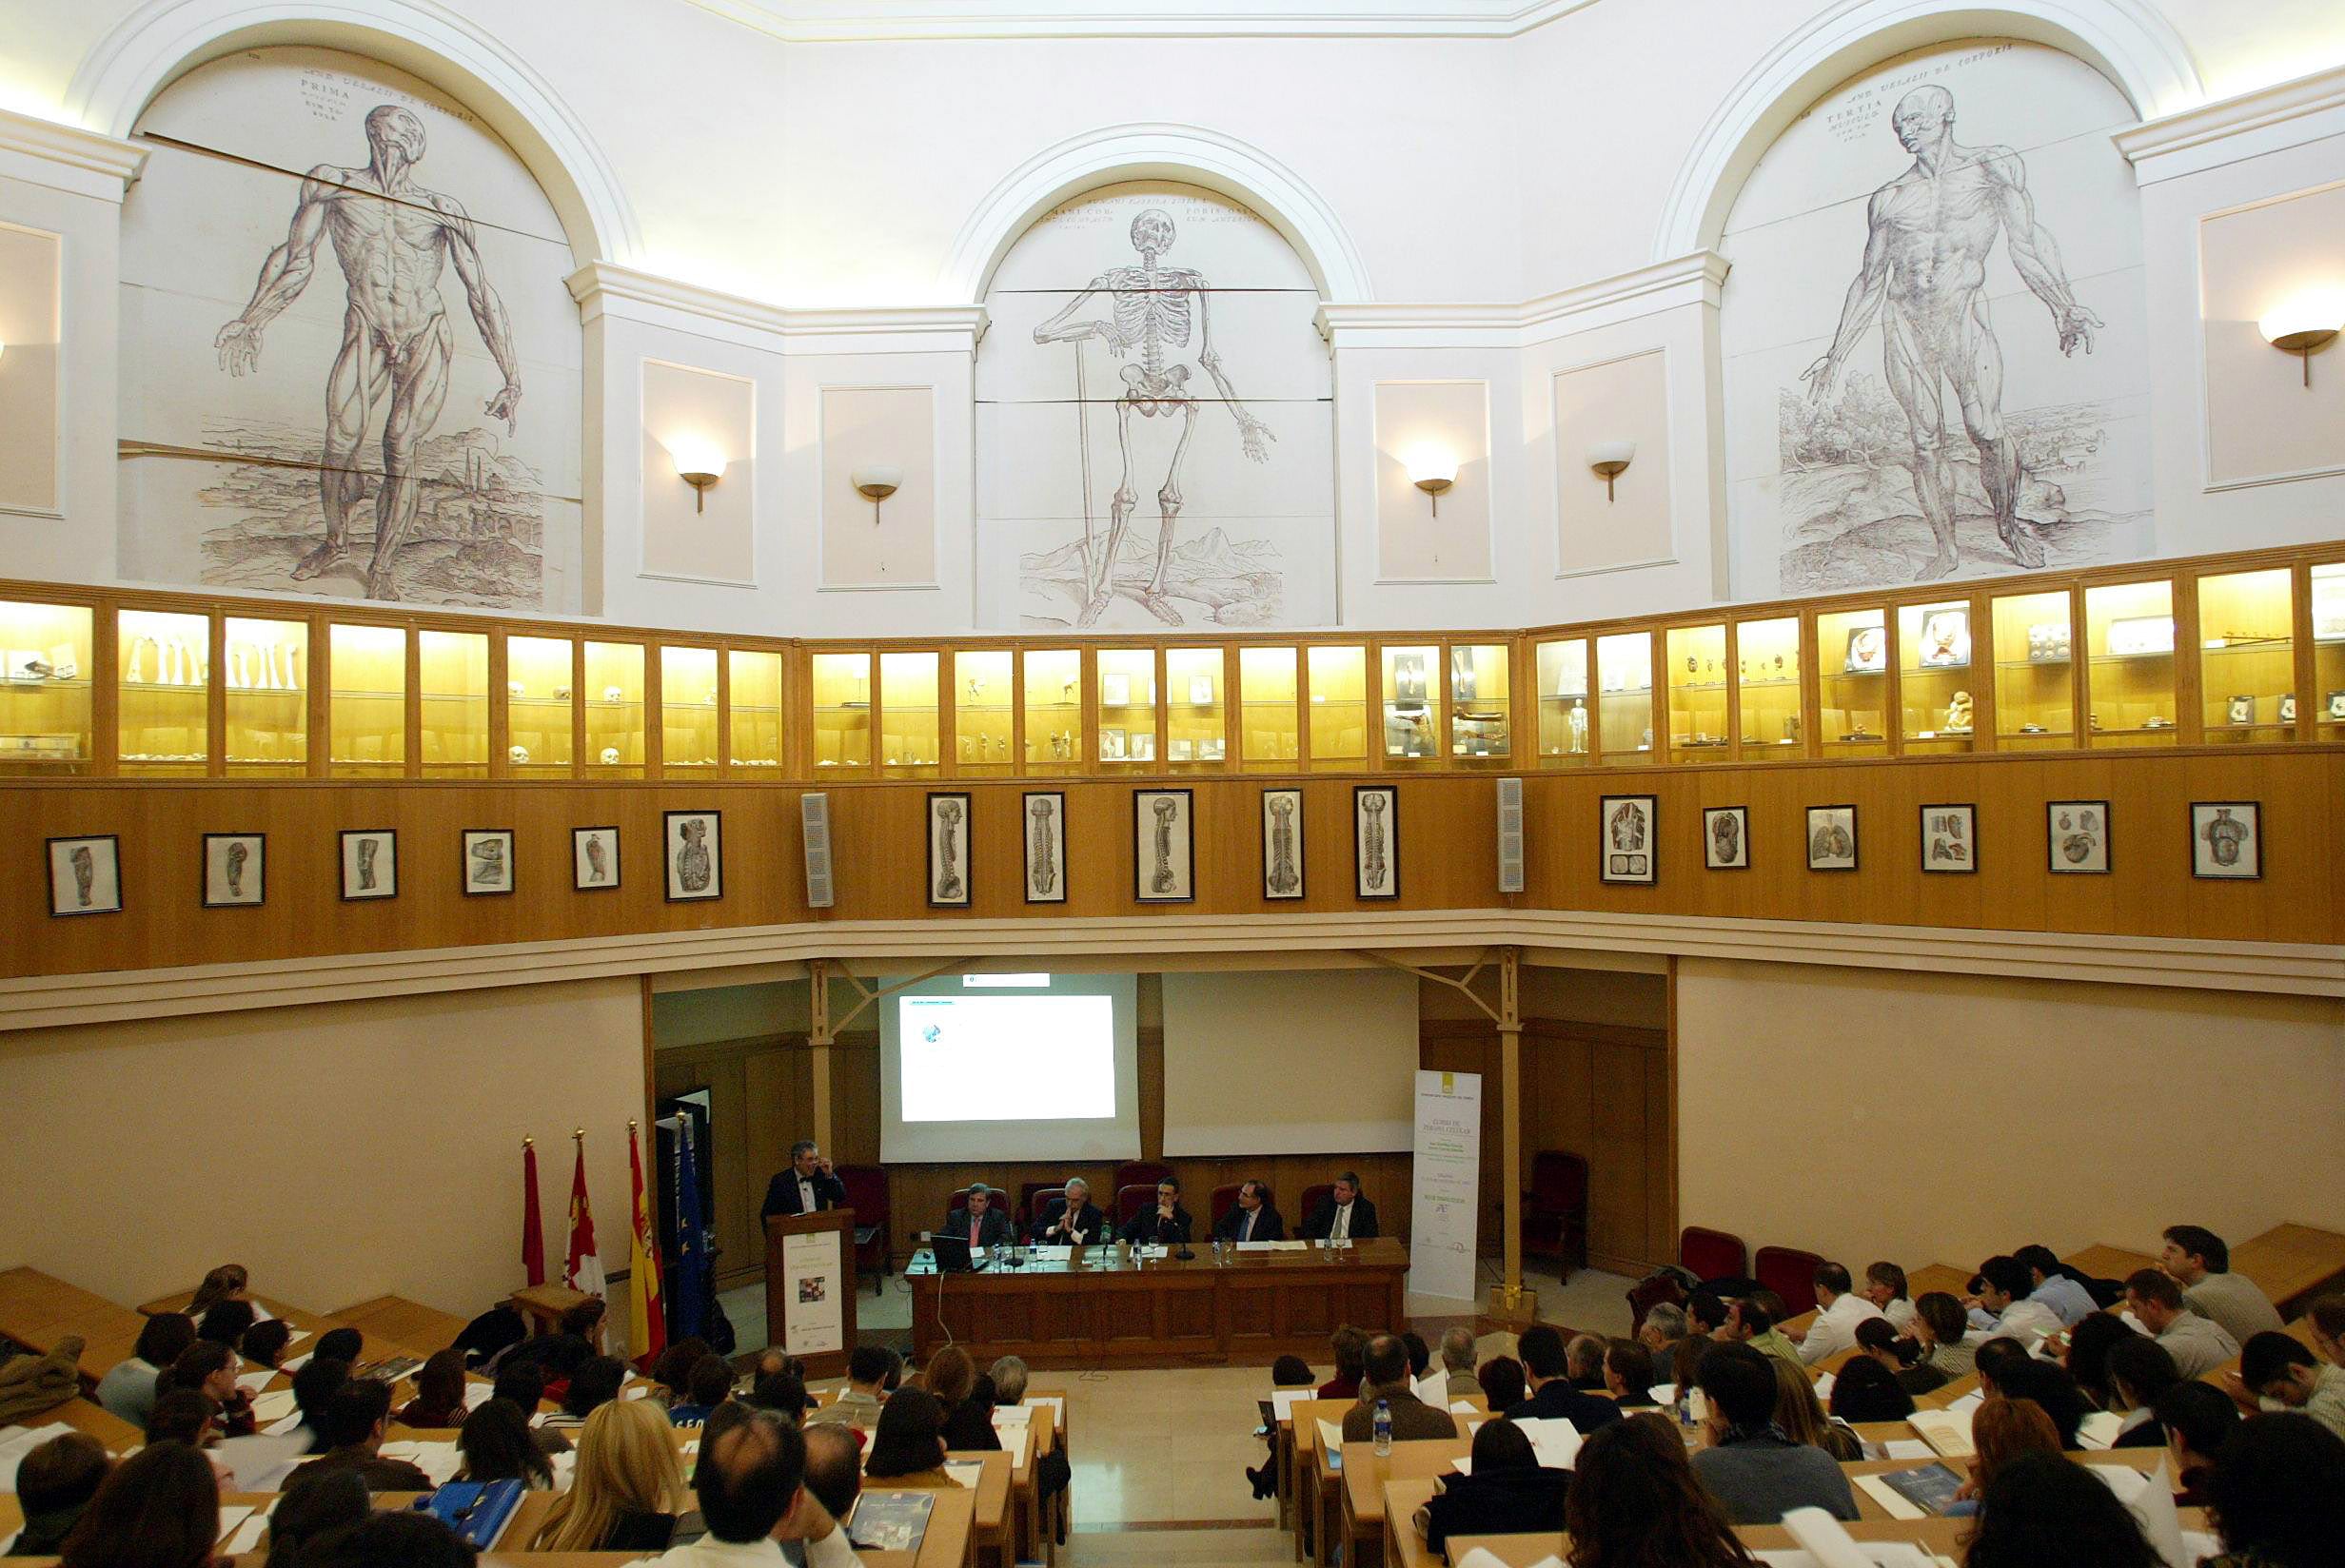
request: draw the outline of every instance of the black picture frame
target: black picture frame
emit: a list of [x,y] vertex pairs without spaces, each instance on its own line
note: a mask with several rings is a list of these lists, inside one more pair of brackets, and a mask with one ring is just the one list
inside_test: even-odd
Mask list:
[[[1980,854],[1976,802],[1949,802],[1920,805],[1918,813],[1920,870],[1929,874],[1975,874],[1979,868]],[[1934,863],[1931,853],[1933,833],[1930,815],[1934,813],[1961,813],[1962,833],[1948,836],[1960,839],[1966,846],[1967,861]]]
[[[1402,875],[1399,791],[1395,785],[1360,783],[1353,788],[1352,837],[1356,899],[1363,901],[1395,901],[1401,896]],[[1374,816],[1384,818],[1384,845],[1370,846],[1369,829]],[[1366,803],[1372,798],[1381,802],[1377,811],[1370,813]]]
[[[935,909],[965,909],[971,907],[973,896],[973,858],[971,851],[971,835],[974,825],[972,794],[964,792],[931,792],[925,795],[926,844],[923,866],[928,907]],[[950,801],[959,803],[957,866],[959,892],[957,897],[939,896],[940,891],[950,891],[939,878],[939,804]]]
[[[199,906],[206,909],[263,908],[266,903],[266,835],[261,833],[246,832],[204,833],[199,848]],[[249,839],[258,845],[253,879],[254,897],[213,899],[211,888],[211,847],[215,841],[229,842]]]
[[[398,862],[398,834],[395,829],[341,830],[338,838],[338,874],[341,886],[341,900],[346,902],[366,902],[395,899],[400,892]],[[384,839],[389,854],[389,886],[374,891],[352,891],[348,848],[351,839],[370,837]]]
[[[1298,787],[1265,787],[1258,800],[1263,899],[1267,902],[1299,901],[1305,898],[1308,881],[1306,849],[1306,812],[1304,792]],[[1272,879],[1277,857],[1273,800],[1291,801],[1289,819],[1292,839],[1292,887],[1281,892]]]
[[[2194,879],[2222,881],[2258,881],[2262,879],[2262,858],[2263,837],[2260,816],[2260,801],[2192,801],[2185,819]],[[2244,812],[2249,833],[2250,869],[2243,871],[2205,871],[2200,869],[2198,852],[2201,841],[2200,813]]]
[[[512,896],[517,888],[517,833],[510,828],[468,829],[461,830],[459,879],[460,891],[466,897]],[[503,886],[487,888],[475,887],[470,874],[473,840],[487,837],[502,838],[504,842],[505,866]]]
[[[1803,833],[1803,853],[1808,872],[1818,873],[1836,873],[1854,872],[1859,869],[1861,853],[1861,835],[1857,805],[1853,803],[1823,804],[1805,807],[1805,830]],[[1814,842],[1818,813],[1846,812],[1850,852],[1846,865],[1817,865]]]
[[[571,829],[573,891],[584,892],[617,891],[621,884],[623,868],[621,829],[615,825],[594,825]],[[586,835],[608,834],[609,852],[609,877],[603,881],[581,880],[579,863],[585,848]]]
[[[678,810],[663,812],[661,850],[663,893],[666,903],[718,901],[723,897],[724,879],[722,866],[721,810]],[[709,884],[707,890],[678,892],[678,868],[673,848],[676,823],[680,819],[704,819],[714,827],[709,847]]]
[[[1705,808],[1703,813],[1704,866],[1705,870],[1724,872],[1750,870],[1752,864],[1747,805]],[[1737,842],[1739,859],[1722,864],[1713,857],[1716,842],[1711,819],[1719,816],[1730,816],[1736,819],[1738,828]]]
[[[1137,903],[1188,903],[1195,900],[1193,791],[1186,788],[1151,788],[1133,791],[1133,897]],[[1173,878],[1174,891],[1151,888],[1152,875],[1143,872],[1142,840],[1154,831],[1144,814],[1156,814],[1153,802],[1159,799],[1177,799],[1178,804],[1172,816],[1177,818],[1183,854],[1179,871],[1173,872],[1169,852],[1157,870]]]
[[[1652,794],[1600,795],[1597,844],[1599,882],[1611,885],[1656,886],[1658,874],[1658,800]],[[1610,843],[1611,823],[1618,808],[1640,805],[1645,842],[1642,851],[1632,847],[1617,848]]]
[[[1022,793],[1020,806],[1020,828],[1023,901],[1029,905],[1054,905],[1067,903],[1069,876],[1066,851],[1066,795],[1062,791],[1031,791]],[[1035,829],[1047,821],[1046,858],[1038,866],[1035,852]],[[1039,816],[1035,810],[1036,800],[1051,801],[1051,811]],[[1036,894],[1038,870],[1046,880],[1043,892]]]
[[[105,833],[58,835],[45,840],[43,856],[48,880],[49,916],[64,918],[123,912],[126,901],[122,879],[118,834]],[[113,902],[109,905],[92,905],[87,908],[61,908],[57,850],[60,845],[94,845],[105,844],[113,871]],[[93,853],[93,886],[95,880]]]
[[[2103,799],[2047,801],[2045,809],[2045,850],[2047,872],[2052,874],[2111,874],[2114,863],[2114,824],[2109,802]],[[2100,823],[2099,865],[2060,864],[2056,813],[2064,808],[2099,811]]]

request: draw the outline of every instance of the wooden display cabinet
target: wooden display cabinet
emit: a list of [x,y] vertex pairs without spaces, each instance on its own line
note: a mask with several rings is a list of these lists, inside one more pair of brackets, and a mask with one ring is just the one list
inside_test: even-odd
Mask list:
[[1901,604],[1897,610],[1898,686],[1901,751],[1906,755],[1962,753],[1974,750],[1979,696],[1974,688],[1974,606],[1966,598]]
[[2087,745],[2097,748],[2176,744],[2179,696],[2177,673],[2178,632],[2172,581],[2158,579],[2086,587],[2084,596],[2087,646]]
[[1037,777],[1081,774],[1090,752],[1085,742],[1083,655],[1080,650],[1069,648],[1025,649],[1019,657],[1022,747],[1025,775]]
[[305,620],[228,617],[224,619],[226,657],[223,672],[227,775],[242,777],[289,777],[305,775],[308,762],[309,673],[309,626]]
[[1511,763],[1512,708],[1512,642],[1451,643],[1447,649],[1446,671],[1448,683],[1449,759],[1456,766],[1504,768]]
[[720,702],[718,652],[715,648],[663,644],[659,649],[661,774],[697,774],[715,769],[719,761]]
[[942,738],[945,729],[939,688],[940,654],[930,650],[910,651],[891,650],[879,654],[879,694],[875,721],[879,728],[879,762],[884,777],[936,777],[943,755]]
[[1181,643],[1165,648],[1165,748],[1162,771],[1172,774],[1226,771],[1229,763],[1229,706],[1226,699],[1229,654],[1222,646]]
[[1890,633],[1884,609],[1874,607],[1820,613],[1815,618],[1819,698],[1820,754],[1826,758],[1888,755],[1888,720],[1893,701],[1890,686],[1893,666]]
[[1536,642],[1535,648],[1536,716],[1538,757],[1543,768],[1586,764],[1593,755],[1593,715],[1589,706],[1588,658],[1590,646],[1586,637]]
[[422,777],[483,778],[491,775],[491,638],[488,634],[424,628],[418,633],[419,745]]
[[1668,696],[1669,761],[1687,764],[1725,761],[1732,755],[1728,723],[1731,665],[1724,622],[1670,627],[1665,636],[1665,665]]
[[1805,755],[1801,648],[1801,618],[1795,615],[1738,621],[1734,626],[1739,756],[1744,759],[1782,759]]
[[328,773],[333,778],[395,779],[406,775],[410,637],[406,627],[339,621],[328,626]]
[[2295,741],[2298,734],[2294,573],[2285,566],[2253,571],[2201,576],[2197,584],[2201,732],[2205,743],[2235,745]]
[[2313,564],[2308,572],[2309,635],[2308,641],[2310,686],[2303,696],[2302,715],[2315,738],[2332,743],[2345,738],[2345,562],[2332,561]]
[[1594,732],[1598,757],[1607,766],[1649,764],[1656,760],[1654,662],[1656,638],[1650,631],[1602,634],[1595,638],[1598,685]]
[[207,773],[212,752],[209,705],[210,619],[207,615],[125,607],[117,613],[115,642],[119,766],[126,776],[202,776]]
[[1382,644],[1378,649],[1382,720],[1382,753],[1384,768],[1406,770],[1434,767],[1443,763],[1443,705],[1446,684],[1441,667],[1438,643]]
[[722,723],[727,736],[727,767],[736,774],[752,778],[785,775],[785,657],[778,651],[735,647],[725,650]]
[[519,778],[567,777],[573,774],[578,743],[577,651],[573,639],[537,637],[509,637],[505,639],[507,765],[510,775]]
[[1153,648],[1101,648],[1095,654],[1094,692],[1096,706],[1097,761],[1111,771],[1154,771],[1159,755],[1158,651]]
[[868,768],[871,764],[873,741],[874,655],[866,650],[853,653],[816,652],[809,658],[812,759],[818,779],[830,770]]
[[0,599],[0,777],[82,776],[95,770],[94,677],[96,666],[93,611],[87,605]]
[[951,667],[952,755],[956,774],[967,776],[1003,776],[1016,770],[1016,657],[1008,648],[969,648],[955,652]]
[[1296,646],[1244,646],[1237,651],[1239,665],[1237,717],[1239,766],[1246,772],[1291,773],[1301,766],[1301,657]]
[[591,640],[584,642],[582,663],[585,774],[600,778],[639,778],[644,776],[646,761],[646,653],[641,643]]
[[1990,601],[1989,629],[1994,676],[1994,721],[1998,751],[2067,749],[2076,743],[2076,710],[2080,681],[2073,652],[2074,607],[2072,590],[1997,595]]
[[1370,764],[1370,718],[1368,653],[1364,643],[1313,643],[1306,649],[1305,663],[1309,716],[1307,767],[1314,771],[1364,772]]

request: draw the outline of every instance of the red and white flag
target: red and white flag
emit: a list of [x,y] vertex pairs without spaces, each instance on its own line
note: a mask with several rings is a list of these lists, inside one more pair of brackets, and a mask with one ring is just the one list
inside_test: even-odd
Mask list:
[[577,1152],[569,1211],[571,1225],[563,1282],[568,1287],[589,1295],[601,1296],[606,1279],[596,1241],[587,1187],[582,1135],[576,1140]]
[[541,1208],[539,1172],[533,1141],[524,1139],[524,1209],[522,1238],[522,1253],[527,1284],[534,1286],[545,1284],[545,1261]]

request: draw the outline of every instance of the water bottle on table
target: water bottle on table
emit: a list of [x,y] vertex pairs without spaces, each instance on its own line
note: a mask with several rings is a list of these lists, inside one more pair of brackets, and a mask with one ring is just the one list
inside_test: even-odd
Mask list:
[[1373,1408],[1372,1428],[1374,1451],[1378,1457],[1389,1457],[1392,1445],[1392,1419],[1389,1400],[1380,1398]]

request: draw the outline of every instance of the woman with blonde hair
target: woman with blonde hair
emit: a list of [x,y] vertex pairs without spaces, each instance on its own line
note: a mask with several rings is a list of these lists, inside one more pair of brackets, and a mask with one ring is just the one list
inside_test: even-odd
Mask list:
[[207,1272],[184,1311],[189,1317],[199,1319],[211,1307],[227,1301],[246,1299],[249,1278],[248,1270],[242,1264],[230,1264],[218,1266]]
[[604,1402],[589,1414],[580,1435],[574,1480],[570,1488],[555,1499],[529,1550],[577,1552],[621,1551],[658,1552],[667,1548],[686,1493],[669,1422],[655,1401],[640,1400]]
[[1813,1383],[1804,1368],[1777,1357],[1769,1358],[1778,1387],[1775,1421],[1793,1441],[1821,1448],[1842,1462],[1853,1462],[1863,1458],[1862,1440],[1848,1426],[1829,1420],[1815,1394]]

